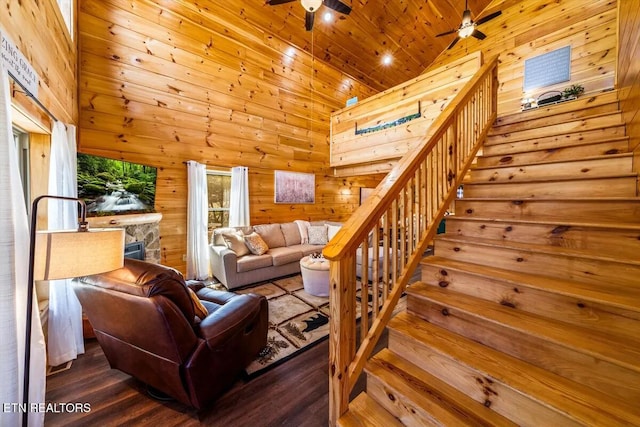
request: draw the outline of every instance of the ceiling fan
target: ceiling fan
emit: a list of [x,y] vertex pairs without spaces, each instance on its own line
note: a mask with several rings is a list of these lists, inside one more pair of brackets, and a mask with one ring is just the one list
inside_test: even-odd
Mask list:
[[288,3],[295,1],[300,1],[306,12],[305,21],[305,27],[307,31],[311,31],[313,29],[315,14],[322,4],[323,5],[340,13],[347,15],[351,12],[351,7],[350,7],[339,0],[267,0],[266,4],[273,5],[278,5]]
[[458,29],[451,30],[437,35],[435,37],[439,37],[455,33],[458,34],[447,49],[452,49],[461,38],[466,38],[471,36],[481,40],[485,39],[486,35],[477,29],[476,27],[500,15],[503,12],[498,11],[481,18],[474,22],[471,17],[471,12],[468,8],[468,1],[465,1],[465,9],[462,16],[462,21]]

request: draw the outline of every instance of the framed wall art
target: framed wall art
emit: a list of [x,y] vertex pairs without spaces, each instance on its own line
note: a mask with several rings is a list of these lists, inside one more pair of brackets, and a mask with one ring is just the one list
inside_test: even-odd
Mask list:
[[275,170],[275,180],[274,190],[275,196],[275,203],[289,203],[296,204],[303,203],[310,204],[315,203],[315,175],[310,173],[305,173],[282,171]]

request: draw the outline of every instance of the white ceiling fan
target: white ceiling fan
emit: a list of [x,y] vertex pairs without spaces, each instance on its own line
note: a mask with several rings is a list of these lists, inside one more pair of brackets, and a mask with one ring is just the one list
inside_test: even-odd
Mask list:
[[351,11],[351,7],[350,7],[339,0],[267,0],[266,4],[273,5],[278,5],[298,1],[301,3],[306,12],[305,21],[305,27],[307,31],[311,31],[313,28],[316,11],[323,5],[342,14],[348,15]]

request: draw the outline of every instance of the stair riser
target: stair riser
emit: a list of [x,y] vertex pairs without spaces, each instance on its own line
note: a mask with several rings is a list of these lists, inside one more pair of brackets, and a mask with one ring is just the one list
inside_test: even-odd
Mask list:
[[516,222],[486,221],[466,220],[453,215],[446,218],[446,230],[447,234],[510,242],[517,242],[592,251],[596,254],[606,254],[611,257],[636,260],[640,250],[640,230],[632,230],[582,227],[565,225],[561,223],[551,224],[522,223]]
[[408,426],[442,426],[439,422],[431,417],[418,406],[413,404],[406,396],[399,394],[397,390],[392,389],[382,381],[379,380],[376,376],[367,374],[367,394],[377,402],[391,414],[395,417],[402,421],[403,425]]
[[[430,322],[475,341],[535,365],[582,384],[599,390],[606,389],[610,395],[633,401],[640,399],[640,374],[624,367],[582,352],[579,348],[570,348],[508,327],[435,301],[410,296],[407,302],[407,311]],[[517,316],[517,310],[514,310],[513,316]]]
[[512,182],[489,184],[464,184],[464,196],[472,198],[553,198],[576,197],[635,197],[637,177],[617,177],[615,178],[597,178],[585,180],[572,180],[549,182]]
[[[507,386],[474,367],[461,363],[447,355],[397,332],[390,328],[389,333],[389,349],[403,357],[441,380],[446,382],[475,400],[488,406],[493,410],[521,425],[550,425],[579,426],[580,424],[568,418],[528,396]],[[480,352],[476,357],[483,358]]]
[[607,334],[614,334],[618,336],[626,336],[630,339],[637,339],[640,335],[640,312],[603,304],[590,300],[554,293],[550,290],[531,288],[520,284],[451,269],[442,268],[436,265],[431,265],[426,262],[422,264],[421,275],[422,282],[429,285],[444,288],[453,292],[464,294],[527,312],[532,313],[578,326],[585,327]]
[[594,159],[544,164],[526,165],[507,167],[502,167],[487,169],[472,169],[470,175],[470,182],[517,182],[526,181],[534,179],[545,179],[548,177],[558,178],[563,177],[584,178],[603,177],[628,173],[632,173],[632,157],[630,156]]
[[551,252],[547,253],[525,251],[502,246],[489,246],[465,242],[461,243],[440,238],[435,239],[435,255],[459,261],[484,265],[519,272],[534,274],[542,273],[549,276],[595,284],[602,282],[627,286],[640,286],[638,279],[638,267],[635,265],[592,258],[579,257]]
[[522,153],[515,153],[510,155],[484,156],[478,157],[477,162],[477,167],[507,166],[505,165],[522,165],[540,162],[571,160],[588,157],[620,154],[628,152],[628,141],[625,139],[616,141],[565,147],[554,148],[546,150],[533,151]]
[[604,140],[610,140],[626,136],[626,130],[624,126],[616,126],[608,128],[589,130],[573,133],[543,137],[544,136],[535,136],[527,140],[512,142],[505,142],[500,144],[483,146],[483,155],[487,156],[502,155],[508,155],[512,153],[552,149],[570,146],[580,145],[589,142],[598,142]]
[[524,141],[536,138],[541,138],[593,130],[617,126],[623,124],[622,116],[619,112],[614,114],[609,114],[601,116],[587,118],[569,122],[553,124],[532,129],[520,130],[498,135],[491,136],[487,137],[486,146]]
[[473,200],[461,199],[455,201],[455,212],[457,217],[478,218],[499,218],[505,220],[536,220],[548,222],[573,222],[615,224],[623,223],[640,224],[640,201],[612,201],[600,202],[584,200],[530,200],[516,199],[504,201],[500,200]]
[[512,124],[497,126],[491,129],[489,133],[491,137],[513,132],[532,129],[543,128],[552,125],[563,123],[572,122],[592,116],[601,115],[607,113],[616,114],[619,110],[619,106],[617,101],[610,103],[557,114],[549,116]]

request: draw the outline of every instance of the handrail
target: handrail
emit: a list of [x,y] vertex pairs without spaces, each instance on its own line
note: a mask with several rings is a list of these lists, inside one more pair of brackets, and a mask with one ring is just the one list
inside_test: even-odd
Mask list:
[[[419,148],[403,157],[356,212],[348,219],[323,251],[324,257],[330,260],[330,385],[329,389],[330,425],[336,425],[338,418],[348,410],[349,396],[367,360],[391,317],[396,306],[448,206],[454,198],[458,187],[497,116],[497,56],[483,65],[433,123]],[[356,335],[358,324],[360,328],[360,344],[356,352]]]

